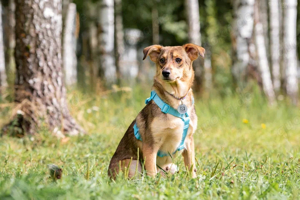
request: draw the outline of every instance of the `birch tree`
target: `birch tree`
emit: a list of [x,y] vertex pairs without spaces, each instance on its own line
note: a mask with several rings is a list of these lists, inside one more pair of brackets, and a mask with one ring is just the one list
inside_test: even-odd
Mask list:
[[[186,8],[188,25],[188,34],[189,42],[200,46],[201,44],[200,23],[200,18],[199,5],[198,0],[185,0],[185,4]],[[193,65],[195,72],[195,87],[196,91],[201,91],[203,87],[204,70],[202,65],[201,64],[201,58],[199,59],[194,61]]]
[[273,88],[270,70],[269,65],[265,43],[264,32],[263,25],[260,20],[259,10],[258,1],[255,4],[255,27],[254,31],[255,35],[255,42],[257,51],[257,55],[258,63],[261,75],[263,87],[264,92],[268,99],[272,105],[275,101],[275,94]]
[[102,0],[100,5],[98,22],[99,26],[99,30],[98,43],[100,63],[99,75],[104,79],[106,83],[110,84],[116,82],[116,68],[114,60],[114,0]]
[[270,18],[269,16],[270,22],[270,46],[271,62],[272,66],[273,84],[275,92],[279,92],[281,86],[280,75],[280,54],[281,50],[280,39],[280,19],[279,4],[279,0],[269,0],[269,4]]
[[57,137],[64,137],[66,134],[71,135],[77,135],[83,132],[81,128],[70,115],[66,100],[66,90],[64,85],[61,50],[62,14],[61,16],[62,4],[61,0],[50,1],[38,0],[32,1],[16,0],[16,27],[15,31],[16,39],[16,46],[15,50],[16,64],[15,96],[16,110],[18,110],[11,123],[4,127],[3,132],[15,135],[24,135],[25,133],[32,134],[36,133],[37,129],[41,124],[42,118]]
[[232,72],[238,87],[242,89],[245,85],[246,80],[247,76],[247,68],[249,64],[250,59],[249,48],[253,30],[254,18],[253,20],[254,6],[255,0],[234,0],[234,11],[233,34],[233,40],[234,58]]
[[63,47],[63,65],[64,67],[66,84],[68,85],[72,85],[76,83],[77,81],[77,66],[76,45],[76,38],[75,34],[76,28],[76,5],[73,3],[69,3],[65,22],[64,38]]
[[297,16],[297,0],[284,0],[284,39],[283,37],[284,43],[284,49],[283,53],[285,74],[286,88],[287,93],[290,98],[291,99],[293,104],[297,104],[298,94],[297,67],[296,42],[296,38]]
[[1,88],[5,87],[6,85],[6,79],[5,64],[4,47],[3,36],[3,32],[2,15],[2,5],[0,0],[0,94],[1,92]]
[[122,73],[127,79],[127,81],[131,82],[137,77],[139,69],[138,62],[137,57],[138,59],[137,44],[142,36],[142,32],[140,30],[136,29],[127,29],[125,30],[126,46],[126,50],[124,54],[124,67],[122,71]]
[[[268,17],[268,0],[261,0],[257,1],[259,12],[259,20],[263,27],[263,33],[265,45],[267,47],[269,47],[269,43],[268,30],[269,26]],[[269,48],[266,48],[268,54],[266,55],[269,55],[268,50],[269,52]]]

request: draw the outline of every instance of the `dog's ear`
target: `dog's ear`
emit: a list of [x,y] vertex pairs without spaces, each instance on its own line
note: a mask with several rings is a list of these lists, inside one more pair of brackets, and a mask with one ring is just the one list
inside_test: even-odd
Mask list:
[[185,50],[188,55],[188,56],[191,60],[192,61],[196,60],[200,54],[203,58],[204,57],[205,51],[205,49],[204,48],[194,44],[190,43],[183,45],[184,50]]
[[161,51],[162,46],[158,45],[152,45],[150,46],[149,46],[145,48],[144,49],[143,51],[144,55],[143,60],[149,55],[151,60],[154,62],[157,62],[157,59]]

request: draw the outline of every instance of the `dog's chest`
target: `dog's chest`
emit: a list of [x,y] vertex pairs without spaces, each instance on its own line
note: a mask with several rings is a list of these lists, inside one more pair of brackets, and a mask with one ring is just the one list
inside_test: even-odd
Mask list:
[[184,130],[183,129],[184,125],[183,121],[179,118],[168,114],[169,115],[162,115],[154,119],[151,125],[151,130],[153,138],[156,144],[159,145],[159,150],[167,153],[171,153],[172,154],[177,149],[181,142]]

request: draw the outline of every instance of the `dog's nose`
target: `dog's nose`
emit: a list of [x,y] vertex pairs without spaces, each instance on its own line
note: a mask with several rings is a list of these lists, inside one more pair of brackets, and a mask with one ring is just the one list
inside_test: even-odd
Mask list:
[[162,71],[162,75],[166,78],[168,78],[170,74],[170,70],[166,69]]

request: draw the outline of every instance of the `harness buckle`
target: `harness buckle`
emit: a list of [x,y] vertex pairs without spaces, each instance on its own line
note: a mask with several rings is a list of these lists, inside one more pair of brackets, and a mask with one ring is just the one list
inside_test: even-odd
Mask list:
[[152,100],[153,100],[156,95],[155,91],[151,91],[151,96],[145,100],[145,104],[147,104]]
[[161,110],[163,113],[168,113],[168,112],[170,108],[171,107],[167,104],[164,104]]

